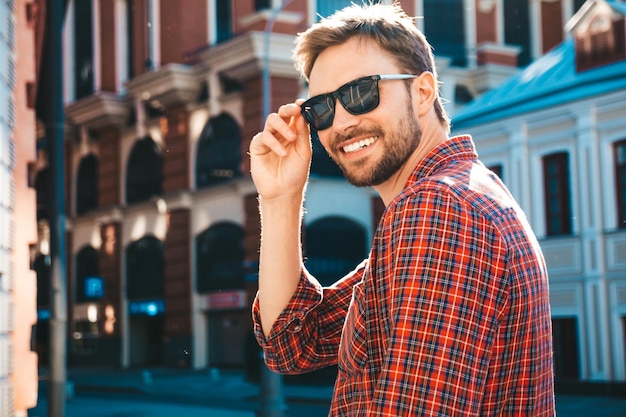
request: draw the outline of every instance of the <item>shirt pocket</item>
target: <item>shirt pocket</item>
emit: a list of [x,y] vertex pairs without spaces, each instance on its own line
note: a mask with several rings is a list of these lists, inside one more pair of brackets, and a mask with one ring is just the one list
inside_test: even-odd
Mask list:
[[351,301],[344,325],[338,353],[338,368],[340,372],[349,375],[360,373],[364,370],[367,359],[367,347],[366,314],[363,281],[353,286],[353,292]]

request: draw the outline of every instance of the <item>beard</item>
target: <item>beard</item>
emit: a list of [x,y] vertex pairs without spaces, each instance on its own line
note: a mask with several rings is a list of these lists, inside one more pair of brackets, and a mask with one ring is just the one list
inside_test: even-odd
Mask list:
[[[378,137],[378,146],[382,145],[382,154],[372,168],[368,157],[351,163],[347,166],[333,153],[329,153],[334,162],[338,165],[347,180],[353,185],[359,187],[375,186],[383,183],[388,180],[403,166],[420,143],[421,137],[421,130],[418,122],[413,116],[412,106],[409,100],[406,114],[401,118],[396,128],[392,130],[386,130],[380,127],[360,129],[359,131],[352,132],[351,136],[361,135]],[[334,143],[339,144],[349,138],[345,136],[339,135],[334,138]]]

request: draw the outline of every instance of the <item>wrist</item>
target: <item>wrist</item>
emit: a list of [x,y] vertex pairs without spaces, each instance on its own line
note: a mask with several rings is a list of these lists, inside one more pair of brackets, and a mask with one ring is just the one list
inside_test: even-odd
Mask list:
[[258,200],[261,211],[268,210],[291,210],[296,209],[301,210],[304,200],[304,192],[299,194],[283,194],[270,198],[264,198],[259,194],[257,198]]

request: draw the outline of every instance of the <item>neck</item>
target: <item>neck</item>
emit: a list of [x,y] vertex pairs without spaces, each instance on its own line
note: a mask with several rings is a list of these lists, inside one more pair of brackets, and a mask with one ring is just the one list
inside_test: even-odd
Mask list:
[[[427,155],[433,149],[448,140],[448,136],[438,123],[432,128],[424,128],[419,144],[408,159],[402,166],[393,176],[383,183],[373,187],[378,193],[386,206],[403,191],[409,178],[419,164]],[[429,122],[428,124],[422,124],[422,126],[434,126]]]

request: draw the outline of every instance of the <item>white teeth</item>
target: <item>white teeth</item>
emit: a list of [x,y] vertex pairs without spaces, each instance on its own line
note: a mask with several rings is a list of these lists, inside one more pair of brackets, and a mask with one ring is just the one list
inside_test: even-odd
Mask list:
[[345,146],[344,145],[343,150],[346,154],[347,153],[355,152],[367,147],[374,143],[376,140],[375,136],[370,138],[361,140]]

